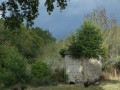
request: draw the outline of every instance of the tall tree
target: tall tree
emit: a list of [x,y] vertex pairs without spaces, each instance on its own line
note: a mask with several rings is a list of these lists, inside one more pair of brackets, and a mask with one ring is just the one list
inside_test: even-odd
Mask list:
[[76,34],[73,38],[72,44],[69,46],[69,50],[73,57],[78,57],[82,56],[89,57],[99,57],[97,56],[102,54],[102,47],[101,49],[103,39],[102,38],[101,31],[100,33],[100,28],[95,26],[95,25],[91,23],[93,22],[88,21],[84,21],[83,25],[81,25],[81,27],[77,29]]
[[[2,2],[0,6],[0,11],[2,11],[2,19],[5,20],[5,28],[9,28],[11,30],[19,29],[20,28],[20,24],[22,24],[25,20],[26,22],[27,27],[31,27],[34,23],[33,20],[39,15],[38,11],[38,7],[40,3],[39,0],[7,0],[6,2],[6,0]],[[57,7],[60,7],[60,10],[66,9],[65,8],[67,5],[67,0],[45,0],[45,4],[44,4],[46,8],[48,13],[51,14],[51,13],[54,9],[54,2],[57,2]],[[8,14],[10,15],[7,15]]]

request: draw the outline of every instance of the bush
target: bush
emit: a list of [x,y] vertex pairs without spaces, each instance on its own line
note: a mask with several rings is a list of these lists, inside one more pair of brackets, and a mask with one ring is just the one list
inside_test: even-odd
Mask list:
[[73,55],[71,56],[75,56],[79,57],[81,56],[90,57],[97,57],[97,56],[102,54],[102,50],[103,51],[101,47],[102,45],[102,40],[103,42],[102,36],[100,30],[101,29],[97,27],[89,21],[85,21],[83,25],[81,25],[81,26],[78,30],[77,28],[77,32],[70,46],[69,47],[69,52]]
[[3,83],[7,86],[13,85],[15,80],[15,75],[10,71],[6,71],[0,74],[0,83]]
[[64,49],[60,49],[59,53],[64,59],[65,55],[66,48],[62,48]]
[[14,73],[17,80],[18,78],[19,82],[25,74],[26,70],[26,61],[19,53],[14,50],[12,51],[11,52],[9,58],[6,63],[6,66],[7,70],[8,70]]
[[113,62],[116,62],[114,63],[114,67],[116,67],[120,72],[120,55],[117,60]]
[[52,82],[64,82],[65,83],[67,79],[67,76],[64,69],[60,69],[62,70],[58,70],[58,72],[55,72],[51,77]]
[[108,58],[109,54],[108,51],[109,53],[109,49],[107,44],[104,44],[102,48],[103,52],[103,55],[101,55],[105,58]]
[[52,84],[52,82],[50,78],[48,77],[47,77],[43,79],[38,78],[31,81],[33,82],[31,84],[34,86],[47,86]]
[[5,61],[5,59],[6,61],[8,57],[7,54],[8,56],[8,51],[9,51],[7,47],[2,45],[0,45],[0,72],[4,71],[3,70],[4,65]]
[[33,80],[34,83],[35,81],[34,85],[36,83],[38,85],[43,85],[40,83],[42,83],[46,80],[48,79],[51,74],[50,75],[50,70],[48,66],[45,64],[47,63],[45,63],[41,60],[36,60],[36,61],[33,65],[32,63],[31,72]]
[[20,55],[22,54],[18,54],[20,53],[14,48],[7,47],[5,48],[6,50],[6,54],[4,54],[2,55],[6,57],[3,58],[3,63],[4,67],[0,68],[3,70],[1,72],[0,70],[0,75],[1,77],[0,82],[4,83],[6,86],[10,86],[10,85],[22,82],[25,82],[26,68],[26,60]]

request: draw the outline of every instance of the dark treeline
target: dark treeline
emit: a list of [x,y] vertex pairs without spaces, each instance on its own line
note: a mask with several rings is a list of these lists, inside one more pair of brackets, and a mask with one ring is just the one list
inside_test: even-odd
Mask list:
[[44,30],[41,28],[32,28],[28,30],[27,29],[24,25],[21,25],[21,29],[19,30],[13,31],[9,31],[9,29],[7,29],[5,30],[3,26],[3,22],[4,21],[0,21],[0,26],[1,26],[3,27],[0,27],[0,42],[1,40],[0,44],[5,45],[9,46],[7,47],[12,47],[10,46],[17,48],[15,49],[19,49],[18,50],[21,55],[29,60],[30,59],[34,60],[37,56],[37,55],[42,53],[43,52],[41,48],[51,42],[55,42],[56,40],[49,31],[50,30]]
[[[37,67],[36,63],[41,59],[40,57],[38,61],[38,56],[42,56],[43,52],[43,48],[48,46],[51,43],[55,43],[56,41],[56,40],[49,31],[50,30],[44,30],[41,28],[35,27],[37,28],[32,28],[28,30],[24,25],[21,25],[21,27],[19,30],[13,31],[12,31],[8,29],[4,29],[4,21],[0,20],[0,83],[4,83],[7,86],[14,84],[20,83],[20,82],[24,83],[27,82],[25,83],[31,82],[29,81],[34,79],[32,78],[38,78],[32,74],[32,75],[28,73],[29,71],[28,69],[27,71],[27,67],[30,66],[33,66],[33,68],[32,72],[38,73],[34,67],[34,63]],[[47,72],[47,69],[51,70],[47,67],[47,66],[43,61],[39,61],[41,62],[37,64],[39,65],[38,68],[39,68],[40,64],[41,65],[43,69],[41,73]],[[31,73],[31,68],[32,67],[29,68],[30,70]],[[41,70],[41,67],[40,68]],[[47,68],[44,68],[45,67]],[[39,70],[38,71],[39,73]]]

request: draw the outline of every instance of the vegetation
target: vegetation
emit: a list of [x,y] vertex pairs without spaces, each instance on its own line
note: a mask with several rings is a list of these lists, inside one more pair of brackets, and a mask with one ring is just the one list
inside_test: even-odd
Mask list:
[[25,82],[26,72],[26,59],[22,57],[18,51],[14,48],[2,47],[3,51],[7,51],[1,54],[3,54],[2,57],[3,58],[0,58],[1,61],[2,59],[1,64],[0,70],[1,68],[0,74],[1,79],[0,77],[0,83],[3,83],[7,86],[14,84],[17,82],[23,82],[23,83]]
[[31,72],[33,76],[33,77],[41,79],[45,79],[43,78],[49,76],[50,72],[50,71],[48,67],[43,61],[39,60],[40,61],[36,61],[33,65],[32,63]]
[[[108,79],[112,76],[119,77],[120,69],[120,41],[119,43],[120,37],[120,32],[119,34],[120,27],[116,25],[116,23],[112,22],[115,20],[106,16],[106,12],[104,9],[100,11],[99,9],[97,12],[97,9],[90,14],[85,17],[85,20],[82,26],[76,30],[76,34],[72,34],[71,36],[64,40],[62,40],[56,41],[56,40],[49,31],[50,30],[44,30],[41,28],[36,27],[34,28],[28,28],[22,24],[24,20],[24,18],[26,18],[26,22],[31,26],[35,17],[37,17],[38,13],[38,1],[36,0],[36,2],[34,0],[32,1],[36,3],[36,6],[34,4],[33,7],[35,8],[35,12],[30,12],[31,7],[27,9],[23,10],[23,9],[28,7],[32,4],[28,5],[30,1],[22,0],[23,1],[18,0],[14,0],[12,1],[17,1],[17,4],[20,4],[20,7],[22,11],[21,14],[19,13],[20,11],[16,8],[18,11],[14,12],[14,6],[10,6],[14,3],[17,8],[16,2],[11,3],[11,0],[8,0],[8,2],[3,2],[1,7],[3,12],[3,16],[2,17],[6,20],[0,20],[0,85],[2,84],[9,87],[12,86],[19,84],[27,84],[31,86],[32,87],[28,87],[28,89],[34,89],[32,86],[36,86],[53,85],[53,83],[57,83],[61,85],[62,86],[54,87],[51,86],[47,87],[38,87],[38,89],[46,90],[48,89],[57,90],[62,89],[64,90],[69,89],[72,87],[64,84],[67,80],[67,76],[64,69],[64,59],[65,53],[69,53],[74,57],[85,57],[89,58],[93,57],[95,58],[99,55],[103,56],[102,57],[103,67],[103,77]],[[99,89],[100,90],[104,90],[104,89],[108,90],[110,85],[117,85],[117,87],[110,87],[110,89],[115,89],[119,88],[119,84],[114,83],[111,81],[107,82],[103,81],[101,85],[95,87],[91,86],[87,89],[95,90]],[[45,4],[49,13],[53,11],[54,7],[53,2],[54,4],[55,0],[50,1],[46,0]],[[64,9],[67,5],[67,1],[65,0],[57,0],[58,6],[62,9],[60,10]],[[8,17],[4,16],[4,10],[5,5],[7,5],[7,9],[17,14],[12,15],[14,14],[12,13],[10,17]],[[79,84],[76,85],[71,88],[76,90],[81,88],[84,90],[84,89],[83,85]],[[24,17],[21,16],[24,15],[26,10],[28,11]],[[6,30],[4,24],[7,25]],[[110,84],[107,87],[106,83]],[[11,24],[13,25],[11,28]],[[99,18],[100,16],[101,20]],[[2,88],[1,86],[0,89]]]
[[71,53],[73,57],[82,57],[80,56],[89,57],[97,57],[97,56],[102,54],[102,40],[103,42],[102,36],[100,30],[101,29],[97,27],[89,21],[84,21],[84,24],[80,26],[82,27],[78,28],[76,32],[77,32],[75,36],[72,36],[72,40],[71,44],[68,49],[70,53]]
[[34,80],[38,80],[41,81],[45,79],[47,80],[49,75],[50,75],[50,69],[48,67],[43,61],[39,60],[40,61],[36,61],[36,62],[32,64],[31,71],[32,76]]
[[[82,83],[79,83],[71,86],[68,84],[60,84],[57,86],[47,86],[35,87],[27,86],[29,87],[25,90],[62,90],[60,89],[65,90],[80,90],[80,89],[84,90],[88,89],[86,90],[119,90],[120,86],[120,81],[118,80],[109,80],[107,81],[102,81],[100,85],[98,86],[92,86],[92,85],[87,88],[84,87]],[[1,90],[11,90],[6,88],[4,89],[4,88],[0,88]],[[13,89],[15,87],[21,88],[20,87],[16,85],[16,86],[10,88]]]
[[65,57],[65,53],[66,49],[64,48],[62,49],[60,49],[59,54],[63,57]]
[[48,31],[50,30],[44,30],[44,32],[41,28],[37,27],[36,28],[32,28],[33,31],[40,37],[42,37],[45,45],[51,42],[55,42],[56,40],[53,36],[52,38],[52,34]]
[[[34,24],[33,20],[39,15],[38,10],[39,3],[42,1],[36,0],[14,0],[10,1],[12,0],[6,0],[8,1],[3,1],[0,6],[0,10],[2,13],[2,19],[5,20],[4,24],[5,28],[9,28],[8,29],[13,31],[14,30],[19,29],[21,24],[25,22],[26,22],[26,26],[29,27],[30,27]],[[60,10],[66,9],[65,8],[67,5],[67,0],[45,0],[45,4],[44,4],[46,8],[48,13],[51,14],[51,13],[54,9],[54,2],[58,3],[57,4],[57,7],[60,7]],[[10,14],[11,15],[6,15],[6,12],[9,12]]]
[[[26,73],[27,68],[29,65],[33,67],[31,69],[31,67],[28,68],[30,69],[35,73],[33,68],[34,66],[34,61],[36,66],[36,63],[37,62],[39,63],[37,65],[41,65],[39,64],[41,63],[42,65],[40,69],[41,70],[43,69],[43,71],[45,70],[44,68],[48,65],[44,66],[45,64],[43,63],[36,61],[36,58],[40,55],[42,56],[42,52],[43,52],[42,48],[51,42],[55,42],[55,39],[48,30],[45,30],[45,31],[39,28],[33,28],[29,30],[28,31],[24,25],[21,25],[21,30],[19,30],[15,32],[4,29],[3,25],[4,21],[0,21],[0,25],[2,26],[0,29],[0,36],[1,34],[0,40],[1,38],[0,47],[0,79],[0,83],[4,83],[6,85],[4,86],[9,86],[13,85],[17,83],[26,83],[30,82],[27,80],[29,79],[33,80],[32,79],[30,74]],[[46,72],[46,70],[44,73],[45,76]],[[32,74],[33,76],[35,75],[33,74]],[[41,71],[39,72],[41,73]],[[43,33],[40,33],[41,32]],[[45,36],[42,36],[43,35]]]
[[88,89],[86,90],[119,90],[120,86],[120,81],[118,80],[110,80],[112,81],[108,81],[100,82],[102,83],[98,86],[91,86],[87,88],[84,87],[82,83],[73,85],[74,86],[71,86],[67,84],[61,84],[57,86],[53,86],[43,87],[39,87],[35,89],[36,88],[29,87],[27,90],[31,89],[34,90],[40,89],[45,90],[62,90],[60,89],[65,90],[80,90],[80,89],[84,90]]
[[119,43],[120,38],[120,27],[119,27],[117,22],[119,21],[111,15],[106,15],[106,11],[105,9],[97,8],[98,9],[94,9],[93,12],[86,14],[85,17],[86,20],[90,20],[94,23],[97,24],[97,25],[102,27],[101,30],[103,39],[104,39],[102,46],[103,46],[104,54],[102,61],[103,63],[103,67],[106,71],[108,74],[109,70],[108,67],[110,67],[114,68],[112,72],[113,72],[115,76],[119,75],[119,61],[120,51],[119,53],[120,47],[119,48],[120,42]]

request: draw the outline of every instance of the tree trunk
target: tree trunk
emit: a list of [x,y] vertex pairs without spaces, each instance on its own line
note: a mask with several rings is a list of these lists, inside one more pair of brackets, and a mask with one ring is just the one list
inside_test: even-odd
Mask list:
[[116,67],[115,69],[115,78],[117,76]]

